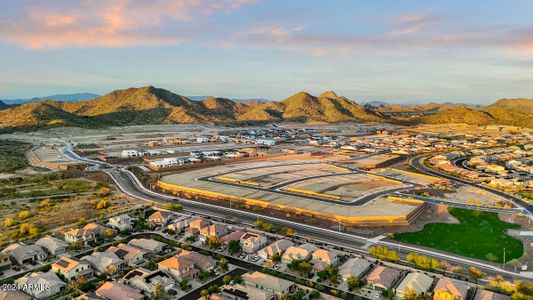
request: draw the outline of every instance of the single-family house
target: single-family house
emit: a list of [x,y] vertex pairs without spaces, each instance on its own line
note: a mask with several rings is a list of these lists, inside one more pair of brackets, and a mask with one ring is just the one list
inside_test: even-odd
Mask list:
[[241,300],[275,300],[278,298],[274,294],[269,292],[252,286],[248,286],[240,284],[235,284],[233,285],[226,285],[221,288],[221,293],[222,299]]
[[139,239],[133,239],[128,242],[128,245],[141,249],[154,254],[159,254],[167,252],[171,250],[171,248],[166,244],[162,242],[151,239],[141,238]]
[[312,253],[318,249],[315,245],[308,243],[298,246],[292,246],[286,249],[286,250],[282,256],[282,261],[286,263],[290,263],[294,260],[310,260],[312,256]]
[[48,235],[36,241],[35,243],[45,249],[50,255],[51,256],[57,256],[63,254],[68,250],[69,244],[66,242],[60,239]]
[[158,270],[165,272],[173,277],[176,281],[180,281],[184,279],[188,279],[195,278],[200,271],[196,269],[193,262],[185,257],[174,256],[169,258],[158,263]]
[[368,275],[366,279],[369,286],[374,290],[379,290],[383,291],[387,290],[391,290],[400,278],[402,274],[400,270],[393,268],[382,266],[378,266],[372,270]]
[[133,270],[129,272],[122,278],[123,282],[129,285],[145,292],[149,294],[154,295],[156,292],[158,286],[161,286],[165,292],[169,291],[170,289],[174,287],[175,282],[173,278],[168,274],[160,270],[148,271],[150,270],[139,268]]
[[121,243],[116,246],[110,247],[105,251],[113,253],[121,259],[124,260],[130,264],[134,264],[135,265],[145,261],[147,252],[143,250],[136,247]]
[[33,298],[19,290],[9,290],[5,289],[7,290],[0,290],[0,300],[30,300]]
[[114,281],[107,281],[99,288],[95,292],[97,296],[107,300],[140,300],[144,299],[144,296],[139,290],[118,282]]
[[228,229],[226,226],[216,223],[208,226],[206,226],[200,229],[200,240],[205,242],[211,238],[219,238],[227,234],[228,233]]
[[62,276],[68,281],[73,281],[82,276],[89,279],[92,275],[92,270],[89,264],[85,262],[75,259],[67,257],[62,257],[55,262],[51,264],[51,271]]
[[34,272],[26,275],[15,280],[15,284],[19,286],[24,286],[45,287],[47,288],[34,288],[32,289],[28,288],[23,291],[35,299],[46,299],[56,295],[66,290],[67,284],[62,281],[55,273],[49,271],[45,273],[43,272]]
[[2,252],[9,255],[10,259],[20,265],[27,263],[33,263],[39,261],[44,261],[48,256],[45,250],[38,245],[35,244],[29,245],[20,242],[12,244],[5,248]]
[[169,212],[165,211],[160,211],[158,210],[152,214],[148,217],[148,221],[151,225],[156,226],[164,226],[168,224],[172,218],[173,214]]
[[227,234],[220,238],[220,242],[224,243],[225,244],[229,243],[231,241],[240,241],[240,239],[244,234],[245,236],[246,232],[241,230],[238,230]]
[[112,273],[117,271],[126,267],[127,265],[126,261],[122,260],[115,254],[111,252],[95,252],[90,255],[85,256],[80,259],[85,261],[91,265],[98,273]]
[[101,240],[105,237],[106,230],[111,229],[97,223],[89,223],[82,228],[70,230],[64,233],[64,237],[66,242],[71,243],[78,243],[82,246],[94,246]]
[[465,283],[447,278],[440,278],[437,283],[434,289],[434,293],[433,298],[435,300],[465,300],[468,298],[468,294],[470,289],[469,285]]
[[351,276],[358,278],[362,278],[365,273],[371,268],[371,263],[365,259],[361,258],[349,258],[345,263],[340,266],[339,270],[339,274],[345,282]]
[[123,214],[109,218],[108,225],[110,227],[118,230],[121,231],[131,230],[133,227],[133,218],[131,217],[127,214]]
[[477,291],[474,297],[474,300],[509,300],[510,298],[509,296],[497,293],[494,292],[481,289],[477,289]]
[[268,292],[274,294],[279,297],[292,294],[297,290],[297,286],[294,282],[283,279],[263,273],[259,272],[254,272],[252,273],[247,273],[242,276],[245,285],[254,287]]
[[281,239],[259,250],[258,253],[259,256],[264,259],[268,259],[272,257],[272,256],[276,254],[280,256],[284,253],[283,252],[293,245],[291,241],[283,239]]
[[199,253],[185,250],[182,250],[179,254],[175,255],[178,257],[182,257],[187,259],[193,263],[195,267],[203,271],[210,271],[216,267],[217,261],[209,256],[204,255]]
[[396,299],[404,299],[408,292],[413,292],[417,295],[425,295],[429,291],[432,286],[433,282],[433,278],[425,274],[417,272],[412,272],[407,275],[400,283],[396,289]]
[[261,234],[250,232],[246,232],[240,239],[240,244],[243,252],[250,253],[254,253],[260,249],[265,247],[268,241],[266,236]]
[[314,263],[320,262],[329,265],[335,265],[337,264],[339,259],[337,253],[329,250],[323,249],[317,249],[312,253],[311,258],[311,262]]

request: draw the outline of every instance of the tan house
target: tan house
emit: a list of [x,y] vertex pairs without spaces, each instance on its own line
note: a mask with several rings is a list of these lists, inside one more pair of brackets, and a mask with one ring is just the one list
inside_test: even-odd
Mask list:
[[417,295],[425,295],[430,289],[433,283],[433,278],[425,274],[417,272],[412,272],[407,275],[400,283],[396,289],[396,299],[404,299],[406,294],[409,292],[413,292]]
[[401,278],[401,271],[397,269],[392,268],[383,266],[378,266],[372,270],[367,277],[367,282],[370,287],[375,290],[380,290],[382,291],[387,290],[391,290],[394,286],[397,281]]
[[133,270],[129,272],[122,278],[123,282],[131,286],[141,290],[147,293],[152,295],[156,294],[157,288],[160,285],[166,293],[168,291],[174,287],[175,282],[173,278],[168,274],[160,270],[151,271],[140,268]]
[[433,298],[435,300],[466,300],[468,297],[468,293],[470,288],[467,284],[447,278],[440,278],[437,283],[434,289],[434,293]]
[[312,256],[312,253],[318,249],[315,245],[308,243],[307,243],[300,246],[292,246],[288,248],[287,249],[282,256],[282,261],[286,263],[290,263],[294,260],[310,260]]
[[209,256],[203,255],[199,253],[185,250],[183,250],[178,254],[175,256],[185,258],[188,260],[192,262],[195,266],[197,268],[203,271],[210,271],[216,267],[217,261]]
[[140,291],[136,289],[120,283],[113,281],[106,282],[99,288],[95,291],[96,295],[104,299],[109,300],[140,300],[145,298]]
[[184,279],[188,279],[195,278],[200,271],[194,267],[194,263],[190,260],[184,257],[174,256],[169,258],[158,263],[158,270],[165,272],[173,277],[176,281],[180,281]]
[[11,268],[11,261],[8,255],[2,252],[0,252],[0,271],[7,270]]
[[339,270],[339,274],[343,279],[345,281],[350,277],[362,278],[362,277],[371,267],[371,263],[363,258],[349,258],[345,263],[340,266]]
[[314,264],[315,263],[319,261],[328,265],[336,265],[338,262],[338,256],[335,252],[324,249],[317,249],[312,253],[311,260]]
[[138,264],[145,261],[147,252],[141,249],[122,243],[115,246],[110,247],[105,251],[113,253],[119,257],[120,259],[124,260],[130,264]]
[[96,246],[97,242],[105,237],[106,230],[111,229],[97,223],[90,223],[81,228],[77,229],[73,229],[69,231],[65,232],[64,237],[66,242],[71,243],[78,243],[82,246]]
[[206,226],[200,229],[200,240],[205,242],[206,241],[213,237],[219,238],[222,237],[228,233],[228,229],[225,225],[217,224],[215,223],[208,226]]
[[509,300],[510,298],[509,296],[492,292],[490,291],[479,289],[478,289],[474,297],[474,300]]
[[250,232],[246,232],[243,236],[240,237],[240,244],[243,252],[250,253],[254,253],[260,249],[266,246],[267,242],[267,240],[266,236],[259,234]]
[[81,261],[66,257],[63,257],[51,264],[51,271],[64,277],[67,281],[71,281],[75,280],[79,277],[83,276],[86,278],[92,277],[92,270],[89,264]]
[[165,211],[156,211],[148,217],[148,222],[153,225],[164,226],[172,219],[173,215],[173,214],[170,213]]
[[293,245],[294,244],[290,241],[283,239],[277,241],[262,249],[258,251],[258,255],[262,258],[265,259],[269,259],[274,255],[276,254],[280,256],[284,253],[283,252]]
[[259,272],[255,272],[251,273],[243,274],[242,278],[245,284],[245,285],[254,287],[268,292],[276,295],[280,297],[294,293],[297,289],[296,284],[290,281],[266,274]]
[[45,249],[49,254],[53,256],[57,256],[62,254],[65,253],[69,246],[67,242],[64,241],[54,237],[48,235],[36,241],[35,243]]

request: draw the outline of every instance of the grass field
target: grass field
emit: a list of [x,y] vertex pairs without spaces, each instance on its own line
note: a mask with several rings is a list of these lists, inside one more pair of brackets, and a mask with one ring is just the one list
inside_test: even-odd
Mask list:
[[434,223],[426,224],[422,230],[417,232],[408,232],[395,234],[395,239],[401,242],[428,247],[469,257],[490,261],[499,262],[503,262],[503,249],[506,248],[506,261],[521,257],[523,253],[523,245],[521,241],[504,233],[506,229],[515,229],[520,228],[520,225],[512,224],[501,221],[496,213],[456,208],[448,208],[449,213],[459,220],[461,224],[454,224]]

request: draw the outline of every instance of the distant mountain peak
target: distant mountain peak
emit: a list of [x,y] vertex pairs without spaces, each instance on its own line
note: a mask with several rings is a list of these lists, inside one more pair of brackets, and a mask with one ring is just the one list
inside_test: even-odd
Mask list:
[[334,91],[330,90],[326,91],[319,95],[318,97],[325,97],[335,99],[338,97],[337,95]]

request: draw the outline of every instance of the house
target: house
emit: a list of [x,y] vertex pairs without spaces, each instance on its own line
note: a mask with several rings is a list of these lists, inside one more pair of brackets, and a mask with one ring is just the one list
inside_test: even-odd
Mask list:
[[0,290],[0,300],[31,300],[32,298],[28,295],[18,290]]
[[2,252],[0,252],[0,271],[2,271],[7,270],[11,268],[11,261],[8,255]]
[[425,274],[416,272],[412,272],[407,275],[400,283],[396,289],[396,299],[404,299],[404,298],[408,291],[412,291],[419,295],[425,295],[430,289],[433,283],[433,278]]
[[121,156],[125,158],[138,157],[142,156],[142,151],[132,150],[123,150],[121,154]]
[[166,244],[152,239],[141,238],[139,239],[133,239],[128,242],[128,245],[144,250],[151,253],[158,254],[162,253],[167,252],[172,249]]
[[394,285],[401,277],[401,271],[397,269],[392,268],[383,266],[378,266],[372,270],[369,274],[366,279],[369,286],[374,290],[382,290],[380,291],[391,290],[394,286]]
[[109,218],[108,226],[109,226],[118,230],[121,231],[131,230],[133,227],[133,218],[126,214],[123,214]]
[[140,300],[145,298],[140,291],[136,289],[123,284],[119,283],[115,281],[107,281],[99,288],[95,291],[96,295],[104,299],[109,300]]
[[82,246],[95,246],[99,240],[103,239],[106,235],[106,231],[111,228],[109,228],[94,222],[86,225],[82,228],[78,229],[73,229],[69,231],[65,232],[64,236],[65,240],[69,243],[78,243]]
[[311,261],[314,263],[320,262],[324,263],[328,265],[334,265],[338,263],[338,256],[335,252],[324,249],[317,249],[312,253],[311,257]]
[[221,293],[222,299],[243,300],[251,300],[249,299],[258,300],[276,300],[277,298],[275,294],[260,289],[255,287],[238,284],[232,285],[226,285],[221,288]]
[[349,258],[345,263],[340,266],[339,270],[339,274],[343,279],[345,281],[352,276],[357,278],[361,278],[371,267],[371,263],[365,259],[359,258]]
[[194,228],[200,230],[204,227],[209,226],[210,224],[210,222],[201,218],[194,218],[194,219],[189,221],[189,228]]
[[282,261],[286,263],[290,263],[294,260],[310,260],[312,253],[318,249],[315,245],[308,243],[307,243],[300,246],[292,246],[286,249],[286,250],[282,256]]
[[215,223],[208,226],[206,226],[200,229],[200,240],[204,242],[210,239],[211,238],[219,238],[227,234],[229,229],[225,226],[220,224]]
[[199,253],[185,250],[182,250],[179,254],[175,255],[178,257],[182,257],[187,259],[192,262],[195,266],[196,267],[203,271],[210,271],[216,267],[217,261],[214,259],[208,256],[200,254]]
[[148,217],[148,221],[151,225],[158,226],[164,226],[172,219],[173,215],[172,213],[164,211],[156,211]]
[[510,298],[509,296],[492,292],[490,291],[479,289],[477,289],[477,291],[474,297],[474,300],[509,300]]
[[283,239],[281,239],[262,249],[258,251],[258,255],[262,258],[264,259],[268,259],[272,257],[272,256],[276,254],[280,256],[284,253],[283,252],[293,245],[294,244],[290,241]]
[[8,255],[14,261],[18,264],[22,265],[26,263],[33,263],[39,261],[44,261],[48,256],[44,249],[39,246],[35,244],[31,245],[27,245],[23,243],[14,243],[5,248],[2,252]]
[[279,297],[293,293],[297,290],[296,284],[290,281],[276,277],[256,271],[252,273],[247,273],[242,276],[245,285],[257,288],[268,292],[274,294]]
[[124,268],[127,266],[126,262],[113,253],[109,252],[95,252],[90,255],[85,256],[80,259],[87,262],[98,272],[101,273],[112,273]]
[[197,228],[190,227],[185,230],[184,235],[185,238],[195,238],[199,236],[200,232],[201,231]]
[[220,238],[220,242],[224,243],[225,244],[230,242],[231,241],[240,241],[241,237],[246,234],[246,232],[241,230],[238,230],[227,234]]
[[250,253],[254,253],[260,249],[266,246],[267,242],[267,239],[265,235],[250,232],[246,232],[240,239],[240,244],[243,252]]
[[142,262],[146,259],[147,252],[143,250],[126,244],[121,243],[116,246],[109,247],[106,251],[113,253],[121,259],[124,260],[130,264],[138,264]]
[[15,280],[16,286],[24,286],[31,287],[29,286],[40,287],[47,287],[45,288],[28,288],[23,291],[35,299],[46,299],[56,295],[66,290],[67,284],[62,281],[55,273],[51,272],[33,272]]
[[184,279],[188,279],[195,278],[200,271],[196,269],[193,262],[185,257],[174,256],[169,258],[158,263],[158,270],[165,272],[171,276],[177,281],[180,281]]
[[470,288],[467,284],[454,280],[447,278],[440,278],[437,283],[434,289],[434,293],[433,298],[435,300],[466,300],[468,297],[468,293]]
[[167,228],[176,232],[180,232],[185,229],[189,227],[190,222],[195,220],[198,219],[199,219],[199,217],[181,216],[180,217],[167,226]]
[[65,253],[69,246],[69,244],[64,241],[54,237],[48,235],[36,241],[35,243],[43,248],[52,256],[57,256]]
[[129,285],[145,292],[152,295],[156,293],[157,286],[161,286],[165,292],[169,291],[170,289],[174,287],[175,281],[171,276],[160,270],[148,271],[150,270],[139,268],[133,270],[129,272],[122,278],[123,282]]
[[82,276],[89,279],[92,275],[92,270],[89,264],[72,258],[65,257],[61,257],[60,259],[55,262],[51,264],[51,271],[62,276],[68,281],[72,281],[77,279],[77,278]]

